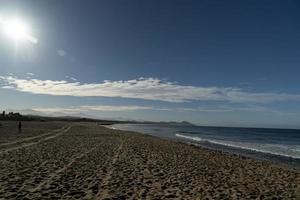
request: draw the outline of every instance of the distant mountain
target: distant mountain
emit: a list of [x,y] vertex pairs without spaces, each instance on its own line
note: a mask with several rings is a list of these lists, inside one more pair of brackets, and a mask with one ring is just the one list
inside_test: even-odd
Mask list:
[[97,119],[97,117],[90,115],[89,115],[82,113],[76,113],[69,115],[71,114],[60,112],[55,112],[49,113],[51,112],[45,112],[37,111],[33,109],[5,109],[6,113],[11,112],[17,113],[18,112],[23,115],[35,116],[52,117],[60,117],[77,118],[86,118]]
[[160,124],[173,125],[177,125],[184,126],[182,125],[187,126],[195,126],[195,125],[189,122],[185,121],[178,122],[176,121],[161,121],[157,122],[149,121],[142,121],[138,122],[135,123],[141,123],[146,124],[144,123],[149,124]]
[[87,119],[96,120],[113,121],[117,123],[129,123],[158,124],[179,125],[193,126],[194,124],[191,123],[186,121],[179,122],[175,121],[162,121],[158,122],[152,121],[137,120],[133,120],[128,118],[116,117],[99,117],[91,115],[86,114],[81,112],[77,113],[72,113],[72,114],[60,112],[45,112],[37,111],[33,109],[5,109],[6,113],[11,112],[17,113],[17,112],[23,115],[31,117],[46,117],[62,119],[73,120]]
[[172,124],[185,125],[191,126],[195,126],[195,125],[187,121],[183,121],[179,122],[171,122]]

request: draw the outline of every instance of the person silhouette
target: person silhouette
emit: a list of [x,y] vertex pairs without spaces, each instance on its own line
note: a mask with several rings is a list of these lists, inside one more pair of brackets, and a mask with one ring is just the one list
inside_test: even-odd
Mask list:
[[23,131],[22,130],[22,125],[21,120],[18,125],[19,132]]

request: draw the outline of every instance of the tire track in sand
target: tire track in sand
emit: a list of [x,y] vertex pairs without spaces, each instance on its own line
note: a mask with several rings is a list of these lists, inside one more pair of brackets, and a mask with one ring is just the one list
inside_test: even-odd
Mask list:
[[38,186],[31,190],[31,192],[35,192],[41,189],[42,189],[43,186],[48,184],[52,182],[54,178],[59,178],[60,174],[65,171],[69,168],[78,160],[79,160],[97,148],[95,147],[91,149],[82,153],[80,153],[73,157],[69,163],[63,167],[50,174],[48,178],[39,184]]
[[[5,149],[1,150],[0,153],[0,154],[7,153],[7,152],[23,148],[37,144],[57,137],[70,130],[71,126],[67,126],[69,127],[64,127],[55,131],[56,134],[52,134],[53,131],[49,133],[48,133],[38,136],[24,139],[23,141],[24,143],[20,142],[22,143],[20,145]],[[19,142],[21,141],[17,142],[11,143],[13,144],[11,145],[21,143]],[[40,140],[36,141],[33,140],[38,139],[41,138]],[[33,141],[35,142],[32,142]]]
[[38,139],[46,136],[51,135],[62,130],[66,128],[67,127],[61,127],[63,128],[53,130],[49,132],[35,136],[31,137],[26,137],[26,138],[11,142],[0,144],[0,147],[3,147],[13,145],[20,143],[26,142],[32,140]]
[[106,174],[102,181],[102,182],[99,187],[99,192],[96,194],[95,199],[106,199],[104,198],[108,197],[108,190],[106,189],[101,189],[109,183],[109,179],[110,180],[115,169],[114,170],[114,166],[120,156],[121,153],[123,148],[124,142],[124,140],[123,139],[120,145],[116,151],[116,152],[113,157],[109,166],[109,170],[110,169]]

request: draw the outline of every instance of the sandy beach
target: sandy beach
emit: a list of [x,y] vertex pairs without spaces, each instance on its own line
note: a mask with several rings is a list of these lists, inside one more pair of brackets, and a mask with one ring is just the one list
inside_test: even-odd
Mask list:
[[114,130],[100,126],[95,123],[34,122],[24,123],[24,127],[21,133],[17,131],[16,122],[1,122],[0,133],[0,199],[300,199],[300,171],[292,170],[266,162],[206,149],[176,142],[136,133]]

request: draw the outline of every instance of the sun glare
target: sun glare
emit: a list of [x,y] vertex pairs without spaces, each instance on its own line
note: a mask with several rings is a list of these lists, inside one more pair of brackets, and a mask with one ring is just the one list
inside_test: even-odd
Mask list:
[[20,41],[28,41],[35,44],[36,42],[37,44],[37,39],[30,35],[30,31],[28,25],[21,21],[22,20],[15,19],[7,20],[1,19],[0,22],[2,24],[2,28],[6,36],[7,36],[17,42]]
[[14,20],[10,21],[6,21],[4,24],[4,30],[5,34],[6,34],[10,37],[11,37],[16,40],[25,39],[26,39],[27,35],[29,35],[27,26],[23,23],[17,20]]

